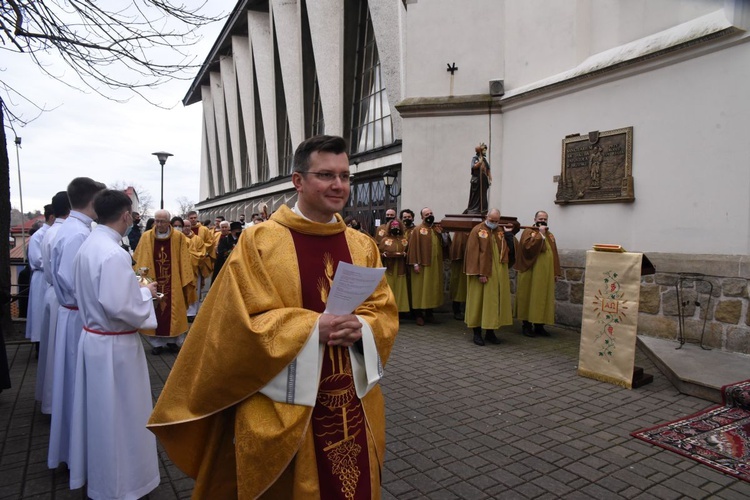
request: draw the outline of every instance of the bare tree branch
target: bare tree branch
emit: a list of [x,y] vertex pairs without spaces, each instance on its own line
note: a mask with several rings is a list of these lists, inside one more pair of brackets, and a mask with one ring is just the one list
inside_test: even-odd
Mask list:
[[27,55],[49,76],[78,89],[78,84],[68,82],[45,67],[41,59],[55,55],[74,71],[79,84],[106,98],[123,103],[134,95],[162,108],[146,92],[172,79],[191,80],[197,67],[196,56],[189,51],[200,39],[197,33],[198,28],[222,19],[223,15],[208,15],[203,13],[209,2],[205,1],[194,8],[174,0],[109,0],[105,2],[93,2],[89,0],[38,0],[26,2],[15,0],[0,0],[0,49]]

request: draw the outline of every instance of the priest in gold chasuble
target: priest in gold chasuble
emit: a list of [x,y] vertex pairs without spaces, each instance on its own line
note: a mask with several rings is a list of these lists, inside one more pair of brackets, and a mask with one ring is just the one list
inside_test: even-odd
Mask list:
[[380,480],[385,450],[385,418],[383,397],[378,383],[399,327],[395,300],[384,278],[370,297],[350,315],[323,314],[338,262],[380,268],[379,252],[372,238],[346,227],[339,213],[349,196],[349,166],[345,142],[340,137],[316,136],[302,143],[295,154],[293,182],[300,198],[293,210],[283,206],[265,223],[246,228],[210,291],[166,383],[149,422],[149,428],[158,436],[174,463],[195,480],[194,498],[283,498],[365,499],[380,498]]
[[153,348],[152,354],[160,354],[165,346],[176,351],[183,340],[182,335],[188,330],[187,315],[188,305],[196,301],[195,277],[193,270],[188,242],[182,233],[171,229],[170,214],[165,210],[158,210],[155,214],[154,228],[143,234],[133,255],[135,263],[133,267],[137,271],[143,268],[148,268],[147,276],[157,282],[157,291],[164,294],[163,298],[155,303],[157,321],[158,327],[154,330],[141,330]]

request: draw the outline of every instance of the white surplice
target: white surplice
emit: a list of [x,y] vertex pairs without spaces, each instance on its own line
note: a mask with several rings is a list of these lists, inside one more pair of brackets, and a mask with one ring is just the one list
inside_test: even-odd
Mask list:
[[29,239],[27,256],[31,272],[28,301],[26,329],[26,338],[34,342],[39,342],[41,329],[40,325],[44,307],[44,293],[46,289],[42,265],[41,245],[44,235],[50,226],[44,223]]
[[41,249],[43,272],[45,283],[44,305],[41,328],[41,332],[37,374],[36,399],[41,401],[41,411],[45,414],[51,414],[52,406],[52,386],[54,358],[54,344],[56,333],[57,317],[59,306],[52,283],[51,249],[60,228],[65,218],[56,218],[55,222],[46,232],[42,240]]
[[[80,488],[88,481],[88,497],[94,499],[138,499],[158,486],[160,479],[155,436],[145,427],[153,406],[146,358],[137,328],[154,329],[157,325],[154,307],[149,290],[140,286],[131,266],[130,255],[119,246],[120,234],[106,226],[98,225],[82,246],[75,261],[75,283],[80,315],[84,325],[79,344],[70,459],[70,489]],[[133,332],[112,335],[116,332]]]
[[73,273],[73,263],[79,249],[91,232],[91,218],[82,213],[72,210],[58,232],[51,250],[52,283],[60,306],[58,310],[56,334],[54,348],[54,364],[51,423],[48,459],[48,468],[55,468],[62,462],[69,463],[70,441],[70,432],[73,417],[72,413],[78,346],[82,324],[78,310]]

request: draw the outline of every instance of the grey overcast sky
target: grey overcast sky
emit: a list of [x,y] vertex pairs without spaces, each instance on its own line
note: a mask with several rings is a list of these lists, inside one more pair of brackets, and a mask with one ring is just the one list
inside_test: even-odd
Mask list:
[[[137,186],[151,194],[154,209],[158,209],[160,200],[161,168],[153,152],[166,151],[175,155],[166,162],[164,170],[164,202],[166,210],[175,211],[178,207],[177,198],[183,196],[195,202],[199,201],[199,181],[202,108],[200,102],[185,108],[181,102],[191,81],[173,80],[149,95],[154,101],[173,108],[165,110],[151,105],[134,95],[126,104],[110,101],[89,90],[76,90],[48,76],[25,55],[5,51],[0,66],[2,79],[39,105],[53,110],[44,113],[24,127],[14,124],[15,132],[22,139],[17,159],[13,131],[6,128],[10,166],[11,202],[13,207],[20,209],[22,192],[24,212],[42,209],[56,192],[64,190],[71,179],[78,176],[87,176],[107,184],[122,182]],[[204,61],[223,25],[223,21],[201,28],[202,39],[189,51],[196,56],[195,63],[199,65]],[[73,71],[50,55],[45,61],[53,73],[83,89],[82,84],[76,84]],[[8,105],[28,119],[35,116],[34,108],[19,99],[13,99]],[[225,14],[231,10],[232,5],[223,5]],[[18,168],[20,163],[21,187],[19,191]]]

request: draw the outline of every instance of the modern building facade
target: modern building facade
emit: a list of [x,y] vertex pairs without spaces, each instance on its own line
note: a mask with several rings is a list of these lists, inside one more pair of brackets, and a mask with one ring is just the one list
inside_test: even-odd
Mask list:
[[248,217],[266,206],[269,213],[283,204],[293,204],[296,195],[291,182],[292,158],[295,147],[305,138],[322,133],[345,136],[348,140],[354,176],[351,200],[345,214],[357,215],[366,228],[389,207],[397,206],[397,198],[389,195],[383,182],[383,174],[389,170],[397,173],[401,164],[401,125],[394,106],[401,100],[402,73],[401,28],[403,6],[396,2],[382,2],[369,7],[367,2],[330,0],[312,1],[249,1],[239,2],[184,100],[186,105],[201,101],[204,111],[200,201],[196,207],[207,217],[222,215],[231,220],[243,212]]
[[[580,325],[585,251],[596,243],[615,243],[648,254],[659,272],[643,281],[639,329],[651,335],[674,336],[677,326],[676,284],[681,272],[705,273],[715,289],[693,284],[686,326],[691,335],[699,335],[704,316],[709,318],[705,336],[710,346],[750,353],[750,316],[748,294],[750,235],[750,119],[750,102],[746,90],[750,75],[750,3],[742,0],[565,0],[247,0],[239,2],[184,99],[186,105],[201,102],[204,110],[200,201],[196,207],[204,214],[233,218],[296,200],[290,179],[292,151],[301,140],[317,133],[340,134],[349,140],[354,184],[346,211],[371,228],[387,207],[419,209],[429,205],[438,216],[463,212],[469,197],[469,166],[476,144],[487,142],[493,175],[489,204],[527,224],[538,209],[547,211],[561,250],[567,280],[558,283],[558,323]],[[565,137],[632,128],[632,202],[557,203],[564,163],[563,144]],[[389,193],[382,179],[386,170],[399,175]]]

